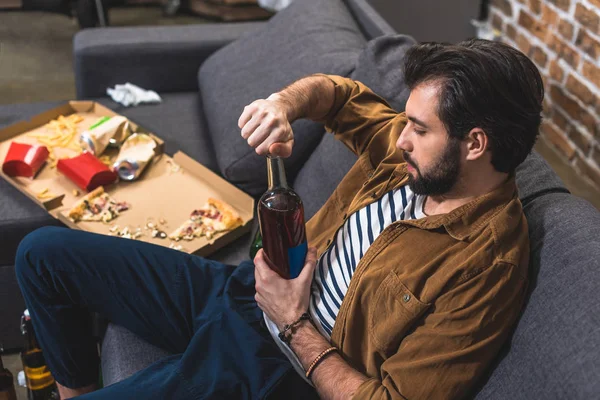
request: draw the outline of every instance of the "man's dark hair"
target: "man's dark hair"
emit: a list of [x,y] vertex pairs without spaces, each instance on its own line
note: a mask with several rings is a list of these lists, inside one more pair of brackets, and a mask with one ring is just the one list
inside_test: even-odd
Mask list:
[[426,43],[414,46],[407,52],[404,67],[405,80],[411,90],[422,83],[437,82],[440,86],[440,97],[438,111],[438,116],[445,126],[451,138],[463,140],[470,130],[476,127],[480,128],[488,135],[492,157],[492,164],[498,172],[513,172],[520,163],[524,161],[535,143],[539,131],[544,93],[543,83],[539,71],[532,61],[521,52],[506,44],[478,39],[474,39],[455,44]]

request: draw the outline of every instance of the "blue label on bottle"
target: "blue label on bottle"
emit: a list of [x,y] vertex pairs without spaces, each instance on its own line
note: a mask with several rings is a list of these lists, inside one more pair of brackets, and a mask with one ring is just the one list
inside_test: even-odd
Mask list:
[[288,258],[290,269],[290,279],[297,278],[300,274],[303,268],[305,262],[305,258],[307,253],[307,242],[303,242],[303,243],[295,247],[288,249]]

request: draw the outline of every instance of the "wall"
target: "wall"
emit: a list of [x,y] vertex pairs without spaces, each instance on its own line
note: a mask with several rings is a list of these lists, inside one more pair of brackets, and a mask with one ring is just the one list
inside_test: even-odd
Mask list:
[[535,62],[543,76],[546,92],[544,107],[544,120],[541,131],[542,138],[553,146],[578,174],[595,187],[600,188],[600,28],[600,0],[492,0],[489,16],[492,26],[502,33],[502,40],[520,49]]
[[438,41],[454,43],[474,36],[475,32],[469,20],[478,18],[480,10],[480,0],[367,0],[376,9],[397,32],[411,35],[420,42],[429,41]]

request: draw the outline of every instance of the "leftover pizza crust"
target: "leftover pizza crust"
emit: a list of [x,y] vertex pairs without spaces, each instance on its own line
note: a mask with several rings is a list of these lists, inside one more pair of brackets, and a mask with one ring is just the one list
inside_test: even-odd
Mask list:
[[105,192],[103,187],[99,186],[75,203],[69,212],[67,216],[75,222],[84,221],[101,221],[106,223],[111,221],[118,217],[120,213],[129,209],[129,205],[125,202],[119,202],[112,198],[109,194]]
[[204,236],[210,239],[217,233],[232,230],[242,225],[243,221],[235,210],[225,202],[210,197],[204,207],[192,211],[189,218],[172,233],[168,237],[174,241],[185,240],[191,241],[195,238]]

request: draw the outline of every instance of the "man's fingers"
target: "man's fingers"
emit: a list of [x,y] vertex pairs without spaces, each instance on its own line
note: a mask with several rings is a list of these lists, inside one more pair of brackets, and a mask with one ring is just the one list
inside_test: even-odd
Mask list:
[[260,249],[257,253],[254,259],[255,271],[255,277],[260,277],[261,280],[264,280],[264,273],[265,269],[269,269],[266,263],[265,257],[263,249]]
[[278,142],[271,144],[268,150],[270,154],[284,158],[291,156],[293,145],[293,140],[291,140],[287,142]]
[[243,111],[238,120],[238,127],[241,129],[245,126],[248,121],[252,118],[254,106],[253,108],[252,104],[247,106],[246,106]]
[[[271,152],[271,147],[275,144],[281,144],[286,146],[290,146],[294,143],[292,141],[293,135],[286,129],[281,127],[269,132],[269,135],[265,139],[260,145],[256,147],[257,154],[262,155],[269,153],[276,155],[280,155]],[[291,147],[289,152],[291,155]]]
[[312,277],[314,272],[317,261],[317,249],[313,247],[309,247],[305,260],[305,264],[299,276],[299,278],[305,281],[312,281]]
[[253,115],[249,121],[244,125],[241,131],[241,134],[244,139],[248,140],[255,132],[261,125],[261,119],[258,115]]
[[269,140],[269,136],[273,133],[266,127],[261,123],[254,131],[247,140],[248,144],[256,149]]

